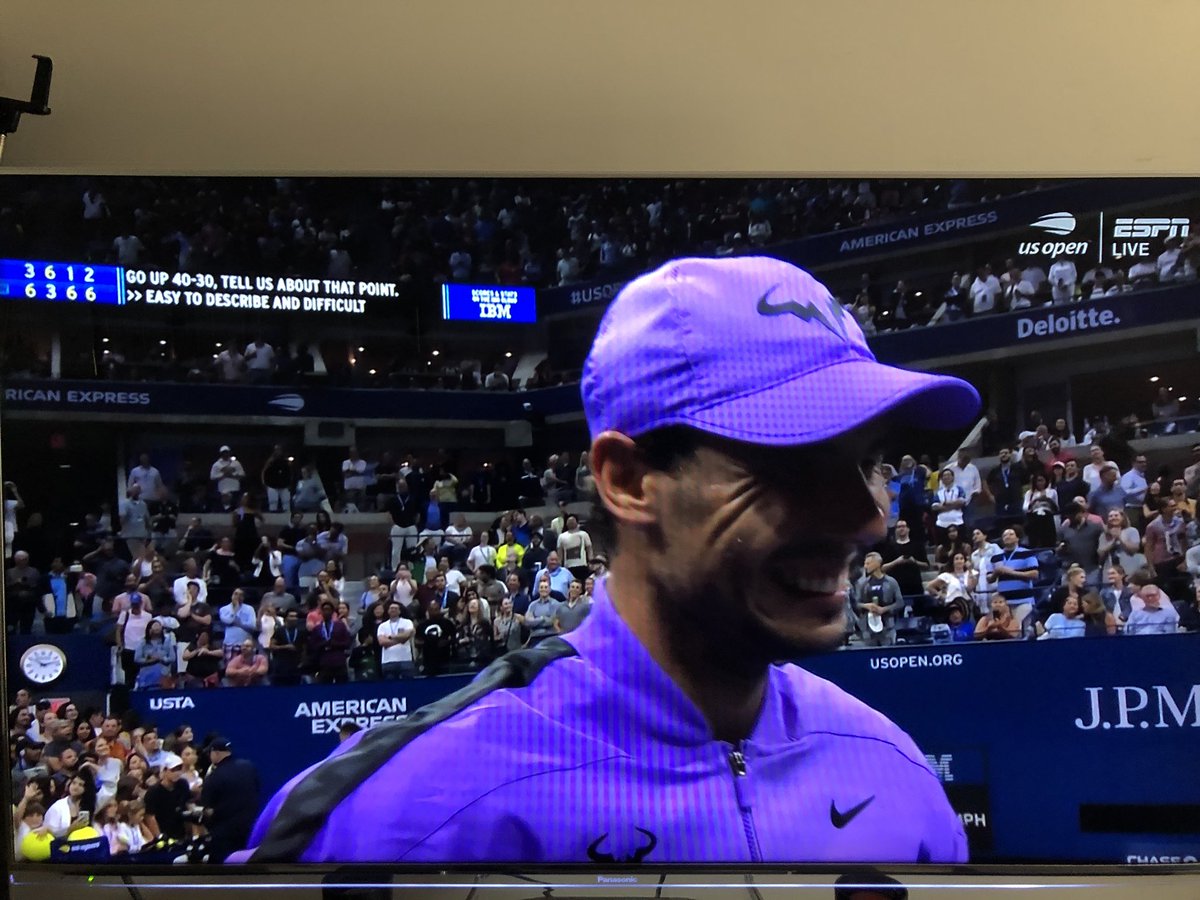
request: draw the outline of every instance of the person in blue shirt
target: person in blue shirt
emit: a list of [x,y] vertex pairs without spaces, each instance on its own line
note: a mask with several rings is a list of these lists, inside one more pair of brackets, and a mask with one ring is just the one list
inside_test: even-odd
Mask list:
[[256,638],[259,629],[257,615],[253,607],[245,602],[244,592],[240,587],[233,591],[230,603],[219,608],[218,617],[224,628],[223,645],[227,661],[239,650],[244,640]]

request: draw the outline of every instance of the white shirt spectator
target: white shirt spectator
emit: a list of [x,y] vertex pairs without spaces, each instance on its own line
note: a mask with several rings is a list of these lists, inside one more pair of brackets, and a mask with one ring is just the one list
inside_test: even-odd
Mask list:
[[1028,281],[1023,279],[1018,282],[1009,286],[1005,291],[1009,310],[1023,309],[1031,307],[1033,299],[1036,294],[1036,288]]
[[1133,284],[1151,284],[1156,283],[1159,271],[1154,261],[1150,260],[1141,260],[1131,266],[1128,272],[1129,281]]
[[1078,277],[1075,264],[1067,259],[1053,263],[1048,274],[1052,290],[1052,299],[1057,303],[1069,302],[1073,299]]
[[344,489],[348,491],[361,491],[365,489],[366,483],[366,461],[361,458],[354,460],[347,458],[342,463],[342,469]]
[[128,487],[136,484],[140,485],[142,498],[151,501],[161,499],[164,492],[164,485],[160,471],[152,465],[148,466],[139,465],[131,468],[128,479]]
[[1172,279],[1171,271],[1178,261],[1181,250],[1177,247],[1166,250],[1157,257],[1157,267],[1158,277],[1160,281],[1167,281]]
[[248,344],[244,352],[244,356],[246,367],[251,370],[264,371],[273,371],[275,352],[271,345],[265,342],[260,346],[253,343]]
[[747,232],[749,240],[754,244],[761,245],[770,241],[772,234],[772,229],[769,221],[762,219],[762,220],[751,222],[748,228]]
[[210,480],[216,481],[218,493],[223,494],[227,493],[236,494],[240,491],[241,483],[245,476],[244,469],[239,461],[232,458],[227,461],[219,458],[213,464],[210,470]]
[[141,253],[145,248],[138,236],[130,234],[114,238],[113,248],[117,255],[118,261],[122,266],[131,267],[136,267],[139,263]]
[[969,293],[972,301],[973,311],[977,314],[990,312],[995,309],[997,300],[1002,292],[1002,287],[998,278],[993,274],[983,278],[978,277],[972,282]]
[[223,381],[231,382],[240,380],[242,374],[245,367],[245,360],[242,354],[234,347],[227,347],[219,353],[216,360],[217,369]]
[[471,551],[468,557],[467,564],[470,571],[474,573],[480,565],[485,565],[494,566],[496,557],[496,548],[490,545],[486,546],[477,545]]
[[[964,518],[962,508],[946,508],[937,514],[935,525],[940,528],[947,528],[951,525],[961,526],[964,522]],[[935,502],[940,503],[953,500],[966,499],[966,494],[957,484],[953,484],[949,487],[940,484],[935,495]]]
[[472,268],[472,256],[467,252],[462,250],[458,250],[450,255],[449,262],[452,278],[459,281],[463,281],[471,278]]
[[106,211],[106,202],[103,194],[97,191],[88,191],[83,194],[83,219],[90,221],[95,221],[103,218]]
[[1089,463],[1083,467],[1081,474],[1083,479],[1089,486],[1090,492],[1094,492],[1100,488],[1101,484],[1100,474],[1107,462],[1098,465],[1094,463]]
[[198,602],[205,602],[207,598],[207,585],[203,578],[198,575],[194,578],[190,578],[184,574],[173,580],[172,589],[175,601],[177,606],[182,606],[188,601],[188,583],[193,581],[199,584]]
[[445,574],[447,588],[450,592],[461,595],[462,591],[462,585],[467,579],[466,575],[458,569],[451,567]]
[[1023,270],[1021,274],[1022,280],[1031,284],[1036,292],[1047,279],[1046,272],[1040,267],[1036,266],[1032,266]]
[[493,371],[485,378],[484,387],[489,390],[507,390],[509,387],[509,380],[507,375],[502,372]]
[[409,662],[413,661],[412,637],[415,631],[414,623],[407,618],[401,617],[396,620],[387,619],[377,627],[377,639],[382,639],[385,635],[394,638],[408,636],[408,641],[381,648],[381,660],[382,664],[402,662]]
[[954,485],[962,489],[969,501],[982,490],[982,481],[977,467],[970,461],[965,467],[960,467],[956,462],[947,466],[955,475]]
[[473,535],[472,529],[468,526],[463,526],[461,529],[454,525],[446,526],[445,533],[445,537],[448,542],[452,542],[461,546],[465,546],[469,544]]
[[1195,578],[1200,578],[1200,543],[1188,549],[1185,555],[1185,564],[1187,572]]

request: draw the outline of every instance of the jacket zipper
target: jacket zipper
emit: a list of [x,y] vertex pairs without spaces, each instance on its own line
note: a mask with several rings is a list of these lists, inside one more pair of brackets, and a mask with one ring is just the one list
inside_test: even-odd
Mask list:
[[749,779],[746,760],[740,744],[732,749],[728,755],[728,761],[734,777],[734,787],[743,822],[744,829],[752,861],[761,862],[762,858],[752,814],[752,785]]

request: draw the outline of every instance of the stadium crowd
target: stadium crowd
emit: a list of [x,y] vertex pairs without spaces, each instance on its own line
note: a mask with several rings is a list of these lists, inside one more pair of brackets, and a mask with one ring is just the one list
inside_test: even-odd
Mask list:
[[[47,546],[33,535],[42,522],[30,515],[23,530],[13,525],[13,555],[6,574],[9,628],[19,633],[87,631],[115,646],[114,684],[133,690],[377,679],[480,669],[496,656],[576,627],[589,612],[594,581],[605,573],[605,559],[568,505],[589,500],[593,490],[586,455],[555,454],[539,470],[524,459],[521,476],[506,487],[496,483],[488,463],[464,485],[442,466],[425,468],[408,455],[400,462],[387,452],[369,467],[356,448],[349,448],[335,495],[338,512],[374,512],[381,522],[374,546],[386,560],[360,582],[348,581],[342,568],[350,549],[349,537],[312,466],[301,466],[297,475],[281,447],[275,447],[253,481],[226,444],[203,479],[185,473],[171,491],[147,453],[129,471],[126,494],[114,514],[88,513],[69,548]],[[180,517],[180,504],[228,510],[230,525],[217,534],[198,516]],[[472,529],[465,511],[493,510],[497,498],[516,502],[486,527]],[[289,513],[290,522],[269,535],[255,497],[260,491],[268,511]],[[24,508],[19,488],[8,483],[12,518]],[[548,522],[525,507],[558,509]]]
[[41,861],[52,857],[52,848],[65,839],[76,843],[75,851],[85,849],[92,838],[102,844],[85,858],[132,857],[151,863],[222,861],[232,850],[244,845],[260,805],[258,776],[251,762],[236,757],[231,742],[216,733],[200,737],[186,724],[162,735],[152,722],[139,722],[136,714],[111,715],[96,707],[84,708],[72,701],[33,700],[28,690],[18,690],[8,706],[13,838],[17,861]]

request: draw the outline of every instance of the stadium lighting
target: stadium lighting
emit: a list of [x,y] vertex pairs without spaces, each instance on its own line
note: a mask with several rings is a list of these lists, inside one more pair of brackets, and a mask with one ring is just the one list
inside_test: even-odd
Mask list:
[[164,339],[160,339],[159,341],[159,345],[162,346],[166,346],[168,342]]
[[289,455],[288,460],[289,463],[294,462],[294,456],[290,456]]
[[212,359],[216,360],[216,359],[220,358],[217,356],[219,355],[215,353],[213,354],[212,355]]
[[1153,376],[1148,380],[1152,383],[1156,383],[1160,380],[1159,376]]
[[440,355],[440,351],[436,349],[432,351],[431,355],[435,357],[439,356]]
[[373,368],[369,370],[369,374],[373,376],[377,374],[377,370]]
[[1189,398],[1187,397],[1182,395],[1177,398],[1180,401],[1185,401]]
[[216,348],[220,348],[224,345],[220,342],[216,342],[215,345]]
[[360,345],[357,349],[359,353],[361,353],[365,352],[365,347],[361,346]]
[[513,355],[511,351],[509,351],[505,353],[505,358],[511,358]]
[[104,337],[101,342],[106,344],[110,342],[110,340],[108,337]]

